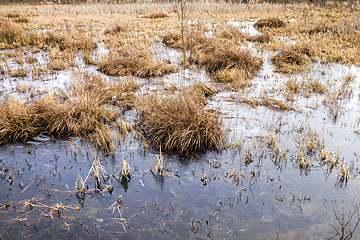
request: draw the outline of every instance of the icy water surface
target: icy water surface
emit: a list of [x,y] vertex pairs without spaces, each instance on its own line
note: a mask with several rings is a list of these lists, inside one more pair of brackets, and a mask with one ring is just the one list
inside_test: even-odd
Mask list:
[[[93,148],[77,139],[54,140],[43,134],[24,144],[3,144],[0,148],[0,172],[1,178],[0,201],[0,237],[4,239],[71,239],[75,238],[110,239],[207,239],[328,239],[336,234],[334,228],[341,230],[341,224],[337,219],[343,212],[346,220],[352,223],[349,231],[353,231],[353,237],[360,237],[360,230],[354,228],[359,216],[355,213],[350,220],[348,212],[353,213],[359,203],[359,179],[360,137],[358,132],[360,115],[359,97],[360,71],[359,67],[336,64],[314,63],[309,71],[291,76],[274,72],[274,68],[269,59],[269,52],[252,51],[264,59],[263,67],[252,81],[253,85],[242,92],[223,90],[208,101],[208,107],[217,108],[221,113],[222,120],[229,139],[229,147],[221,153],[212,152],[187,158],[163,154],[167,170],[165,176],[158,176],[150,170],[154,160],[161,153],[145,149],[134,135],[119,143],[114,157],[102,156]],[[286,102],[283,92],[285,82],[292,78],[300,81],[315,78],[328,87],[328,92],[337,91],[349,74],[353,77],[349,85],[351,97],[340,100],[339,114],[336,119],[323,102],[331,96],[326,94],[298,95],[289,103],[294,109],[289,111],[277,111],[265,106],[252,107],[237,99],[242,96],[256,98],[267,97]],[[183,87],[197,81],[211,83],[205,69],[183,69],[178,73],[150,80],[139,79],[143,84],[143,92],[159,88],[157,82],[166,82],[160,88],[167,84]],[[91,191],[95,186],[95,180],[88,173],[97,157],[109,176],[104,182],[114,188],[111,193]],[[59,71],[45,82],[37,81],[32,82],[38,88],[65,88],[75,73],[71,71]],[[320,144],[310,151],[309,167],[300,167],[300,146],[310,139]],[[321,157],[323,150],[320,146],[325,146],[328,156],[337,157],[348,172],[348,180],[340,179],[340,163],[332,169]],[[179,59],[181,53],[156,42],[159,58],[167,58],[174,64],[180,65]],[[117,181],[122,159],[129,163],[132,176],[127,185]],[[1,85],[3,91],[9,91],[21,82],[30,82],[26,77],[19,80],[3,77]],[[78,176],[86,180],[87,192],[84,198],[78,198],[74,192]],[[251,23],[239,24],[235,22],[228,23],[254,31]],[[95,54],[106,53],[106,49],[101,45]],[[95,67],[84,66],[89,71],[96,71]]]

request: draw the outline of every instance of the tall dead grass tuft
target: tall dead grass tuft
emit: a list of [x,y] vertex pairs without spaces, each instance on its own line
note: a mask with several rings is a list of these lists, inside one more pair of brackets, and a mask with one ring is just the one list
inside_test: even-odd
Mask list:
[[276,28],[285,27],[286,25],[284,21],[278,18],[274,17],[270,17],[268,18],[262,18],[255,22],[254,27],[257,28]]
[[33,45],[38,44],[39,40],[39,38],[37,34],[33,33],[26,33],[23,29],[18,26],[8,22],[1,22],[0,27],[0,49],[13,48],[21,47],[22,46]]
[[49,93],[49,94],[35,101],[35,108],[42,122],[49,134],[61,137],[74,136],[79,136],[86,137],[88,134],[93,133],[99,130],[105,130],[101,128],[104,124],[112,122],[116,117],[116,113],[112,107],[100,105],[102,101],[101,97],[91,93],[87,95],[79,96],[64,101],[62,97],[54,93]]
[[13,96],[9,96],[5,101],[0,104],[0,143],[5,142],[26,141],[35,136],[40,132],[39,121],[35,113],[36,113],[33,106],[21,101]]
[[97,45],[95,41],[85,34],[75,33],[71,33],[67,31],[49,31],[43,38],[44,43],[52,47],[57,47],[62,51],[71,49],[72,50],[91,50],[96,49]]
[[175,95],[168,96],[152,95],[144,97],[139,103],[138,107],[141,111],[137,124],[138,129],[142,132],[149,142],[150,145],[156,149],[161,149],[165,152],[175,153],[180,155],[209,150],[221,150],[225,144],[226,140],[222,127],[222,123],[218,112],[207,109],[186,92],[183,91]]
[[222,38],[227,39],[233,41],[237,43],[241,43],[249,39],[250,37],[249,35],[243,32],[237,27],[230,26],[226,26],[221,32],[218,36]]
[[119,57],[121,56],[114,58],[110,57],[108,60],[100,64],[98,71],[110,76],[133,76],[140,77],[144,78],[157,77],[163,76],[170,73],[174,73],[179,71],[178,67],[170,64],[168,60],[164,59],[156,59],[152,57],[139,57],[135,56]]
[[317,54],[315,53],[315,49],[308,44],[301,45],[286,45],[282,48],[278,54],[274,55],[271,59],[275,67],[275,71],[281,72],[292,73],[296,73],[302,70],[306,70],[310,67],[310,63],[316,59]]
[[[59,89],[55,92],[51,92],[41,98],[34,101],[35,110],[41,126],[52,136],[59,137],[79,136],[84,139],[95,143],[103,150],[107,153],[113,155],[115,150],[112,131],[117,129],[123,137],[132,130],[131,126],[124,121],[117,119],[120,115],[119,108],[113,106],[116,105],[125,108],[132,103],[135,98],[133,93],[139,86],[136,81],[127,79],[127,82],[117,82],[113,83],[98,75],[86,75],[80,76],[77,80],[71,83],[71,92],[69,93]],[[117,120],[113,126],[110,124]]]

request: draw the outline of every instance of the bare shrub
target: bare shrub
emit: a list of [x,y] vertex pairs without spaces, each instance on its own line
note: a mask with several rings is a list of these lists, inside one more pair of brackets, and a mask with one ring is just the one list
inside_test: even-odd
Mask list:
[[218,112],[206,109],[200,104],[190,95],[184,92],[175,95],[169,96],[150,95],[145,97],[140,101],[138,106],[141,111],[137,124],[138,129],[144,134],[150,145],[156,149],[161,149],[165,152],[169,152],[179,154],[189,154],[195,152],[200,152],[208,150],[221,150],[226,140],[222,128],[222,124]]

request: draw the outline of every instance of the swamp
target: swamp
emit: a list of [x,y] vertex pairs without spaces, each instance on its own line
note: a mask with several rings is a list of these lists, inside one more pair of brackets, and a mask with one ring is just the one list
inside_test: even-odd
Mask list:
[[297,239],[356,239],[360,237],[360,182],[360,8],[356,1],[343,2],[299,3],[239,3],[177,0],[173,2],[104,3],[0,5],[0,239]]

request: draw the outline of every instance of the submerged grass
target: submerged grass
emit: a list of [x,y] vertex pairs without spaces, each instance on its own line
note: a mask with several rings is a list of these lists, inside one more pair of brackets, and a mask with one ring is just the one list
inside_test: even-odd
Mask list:
[[208,150],[221,150],[226,142],[226,138],[222,129],[222,124],[218,112],[207,109],[190,95],[183,91],[179,93],[171,96],[166,96],[152,95],[145,97],[140,101],[138,106],[141,111],[137,124],[138,129],[144,134],[150,145],[156,149],[162,149],[164,152],[180,154],[190,154],[194,152],[200,152]]

